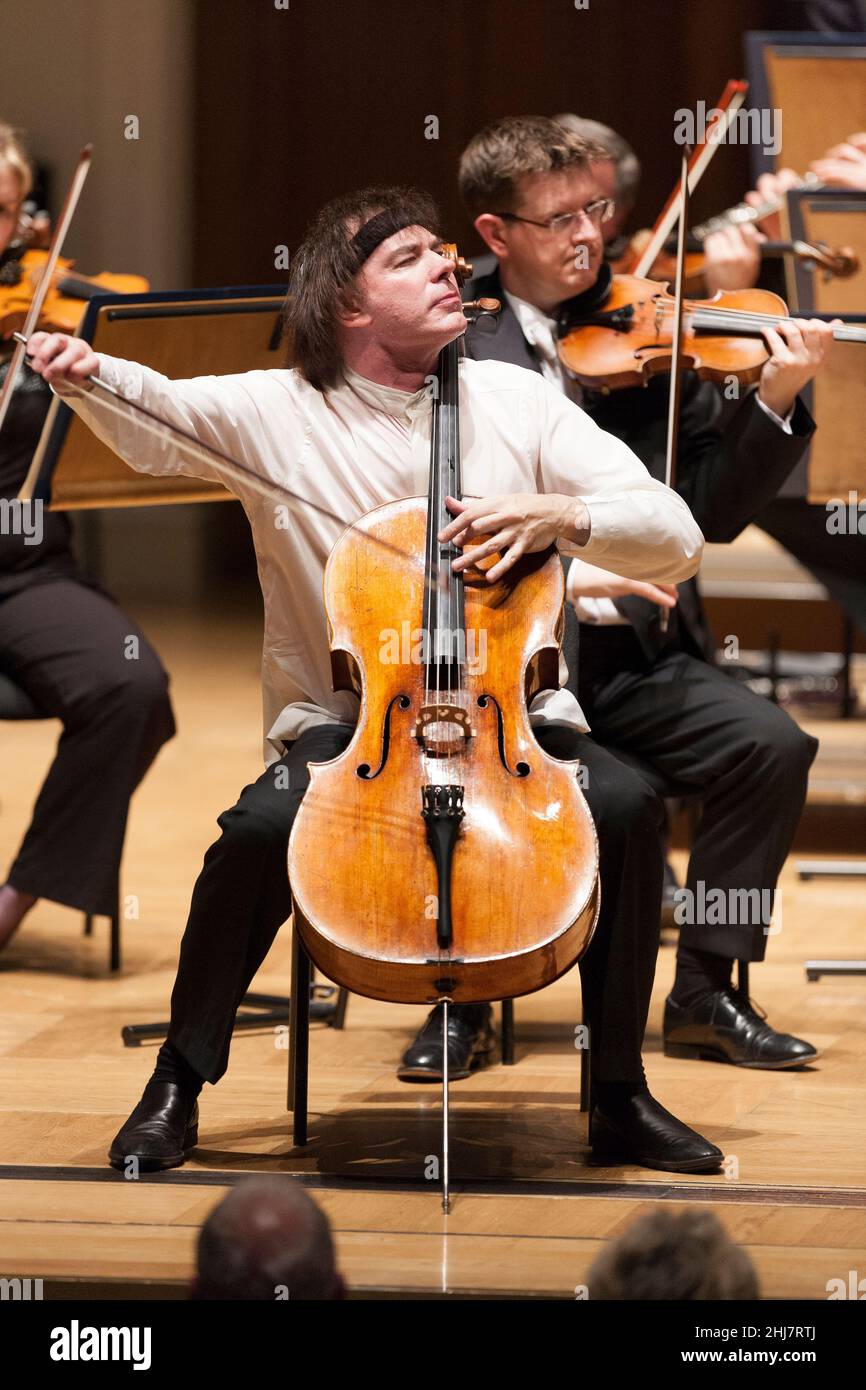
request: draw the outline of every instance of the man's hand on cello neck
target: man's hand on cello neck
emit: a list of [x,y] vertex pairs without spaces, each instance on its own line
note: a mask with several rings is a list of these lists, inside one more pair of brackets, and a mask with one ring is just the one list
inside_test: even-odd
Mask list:
[[544,550],[561,538],[578,545],[586,545],[591,535],[590,512],[581,499],[558,494],[521,493],[466,501],[447,496],[446,505],[456,518],[437,535],[440,542],[452,541],[465,552],[453,561],[452,570],[459,572],[500,551],[502,559],[484,573],[491,584],[501,579],[523,554]]

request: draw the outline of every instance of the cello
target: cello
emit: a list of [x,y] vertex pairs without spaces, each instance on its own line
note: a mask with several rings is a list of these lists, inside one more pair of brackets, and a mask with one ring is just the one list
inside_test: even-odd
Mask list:
[[[404,1003],[475,1002],[515,997],[544,987],[569,969],[590,942],[599,907],[598,852],[594,826],[577,780],[578,763],[558,761],[540,749],[529,723],[529,703],[539,690],[556,686],[564,591],[562,567],[554,549],[525,555],[495,584],[485,579],[497,556],[453,574],[454,543],[439,543],[438,534],[451,520],[444,498],[461,496],[458,340],[443,348],[432,383],[433,417],[428,495],[390,502],[373,510],[340,536],[327,563],[324,586],[335,689],[354,689],[362,701],[358,724],[348,748],[334,760],[310,766],[310,779],[289,840],[289,863],[295,926],[313,962],[334,981],[368,997]],[[414,646],[399,661],[383,659],[383,633],[408,629]],[[463,277],[469,271],[449,247]]]

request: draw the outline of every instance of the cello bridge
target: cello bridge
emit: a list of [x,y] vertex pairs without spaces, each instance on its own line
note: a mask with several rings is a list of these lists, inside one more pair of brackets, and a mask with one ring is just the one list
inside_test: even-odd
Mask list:
[[422,744],[427,755],[434,757],[448,757],[460,752],[475,732],[470,722],[468,711],[461,706],[444,703],[422,705],[415,723],[413,734]]

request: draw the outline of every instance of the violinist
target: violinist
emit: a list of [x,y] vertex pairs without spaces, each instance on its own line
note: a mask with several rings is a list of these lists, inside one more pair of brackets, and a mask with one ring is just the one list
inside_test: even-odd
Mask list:
[[[866,634],[866,535],[854,532],[838,535],[828,533],[826,507],[791,495],[774,497],[755,514],[753,521],[813,574],[853,622]],[[747,289],[760,282],[766,288],[783,294],[781,262],[762,260],[760,246],[766,238],[777,242],[784,232],[778,210],[752,224],[731,225],[704,238],[704,278],[711,291]],[[633,151],[618,133],[597,122],[565,113],[554,118],[572,132],[601,146],[607,158],[594,163],[593,171],[605,195],[616,200],[616,212],[602,227],[606,258],[615,262],[629,243],[625,231],[640,181],[640,166]],[[866,132],[856,132],[812,162],[806,173],[828,186],[866,192]],[[755,210],[784,198],[786,191],[805,182],[795,170],[785,168],[761,175],[755,189],[746,193],[743,202]]]
[[[16,502],[44,424],[52,394],[38,375],[27,369],[15,389],[0,438],[0,669],[28,694],[45,716],[61,719],[63,730],[54,760],[37,799],[32,820],[0,890],[0,950],[41,897],[95,915],[113,916],[118,911],[119,869],[131,795],[175,727],[165,671],[137,624],[92,580],[79,570],[71,548],[71,524],[65,514],[43,510],[39,503],[25,510]],[[16,269],[7,252],[18,228],[21,207],[31,188],[32,172],[22,143],[10,126],[0,123],[0,283]],[[9,345],[0,343],[0,385],[5,378]]]
[[[681,927],[676,977],[664,1014],[665,1047],[680,1056],[713,1057],[739,1066],[796,1067],[818,1056],[811,1044],[770,1027],[731,986],[732,960],[762,961],[776,880],[789,851],[805,798],[808,770],[818,746],[781,710],[732,681],[708,661],[708,635],[693,584],[667,584],[630,566],[628,575],[585,554],[570,561],[568,591],[581,617],[578,692],[594,740],[627,764],[634,760],[702,796],[702,815],[692,848],[686,887],[693,910]],[[534,371],[637,454],[652,477],[663,477],[669,376],[654,377],[647,387],[593,394],[579,390],[562,369],[557,352],[556,319],[562,302],[596,294],[596,282],[605,275],[603,233],[611,189],[595,172],[605,154],[546,117],[504,118],[475,135],[460,158],[461,195],[479,234],[495,256],[493,269],[470,280],[465,292],[504,301],[495,332],[470,336],[466,348],[476,359],[508,361]],[[748,391],[725,431],[719,430],[717,393],[690,373],[684,383],[676,486],[710,540],[731,541],[775,492],[803,452],[814,425],[796,393],[816,373],[827,352],[831,329],[819,322],[792,321],[767,334],[771,352],[756,393]],[[453,1009],[453,1065],[459,1073],[489,1029],[489,1018],[467,1018]],[[416,1077],[441,1074],[442,1047],[423,1033],[409,1053]],[[656,949],[661,895],[642,898],[640,930]],[[713,890],[721,890],[735,920],[699,911]],[[670,613],[667,633],[658,619],[662,609]]]
[[[288,836],[309,780],[308,763],[329,760],[348,748],[360,713],[357,694],[333,688],[323,589],[324,564],[343,530],[380,503],[425,492],[431,445],[432,400],[429,384],[440,350],[466,329],[452,261],[442,254],[435,207],[425,193],[404,189],[370,189],[331,201],[317,216],[293,259],[286,313],[296,367],[174,382],[141,365],[94,354],[86,344],[62,335],[35,335],[30,345],[34,365],[106,443],[142,472],[211,475],[209,457],[191,457],[171,438],[156,442],[132,414],[119,419],[94,390],[74,391],[93,372],[174,425],[180,425],[296,495],[287,523],[275,524],[285,506],[278,491],[271,502],[239,472],[234,485],[251,522],[265,604],[263,672],[266,770],[218,820],[222,834],[208,852],[194,891],[172,998],[170,1030],[142,1099],[111,1145],[109,1161],[120,1168],[132,1154],[144,1168],[180,1165],[197,1138],[198,1094],[205,1080],[215,1084],[226,1070],[235,1011],[292,906],[286,864]],[[703,542],[683,499],[653,480],[625,444],[605,433],[540,376],[500,362],[462,359],[460,369],[465,497],[448,500],[462,569],[472,551],[499,552],[504,574],[522,554],[551,546],[668,584],[695,571]],[[591,1135],[596,1156],[616,1150],[629,1160],[682,1172],[717,1168],[722,1153],[656,1102],[645,1086],[640,1051],[656,949],[641,920],[642,902],[661,886],[660,806],[643,781],[584,736],[585,721],[571,692],[565,687],[536,694],[529,711],[538,742],[555,757],[584,759],[590,775],[588,798],[602,844],[602,914],[584,962],[584,995],[596,1042],[592,1054],[597,1101]]]

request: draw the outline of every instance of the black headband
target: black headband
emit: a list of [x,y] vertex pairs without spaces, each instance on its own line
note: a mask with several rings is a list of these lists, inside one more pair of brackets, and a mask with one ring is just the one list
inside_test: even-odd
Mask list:
[[359,269],[382,242],[406,227],[419,225],[417,211],[409,211],[404,204],[396,207],[387,208],[374,215],[364,223],[350,240],[350,245],[357,251],[357,269]]

